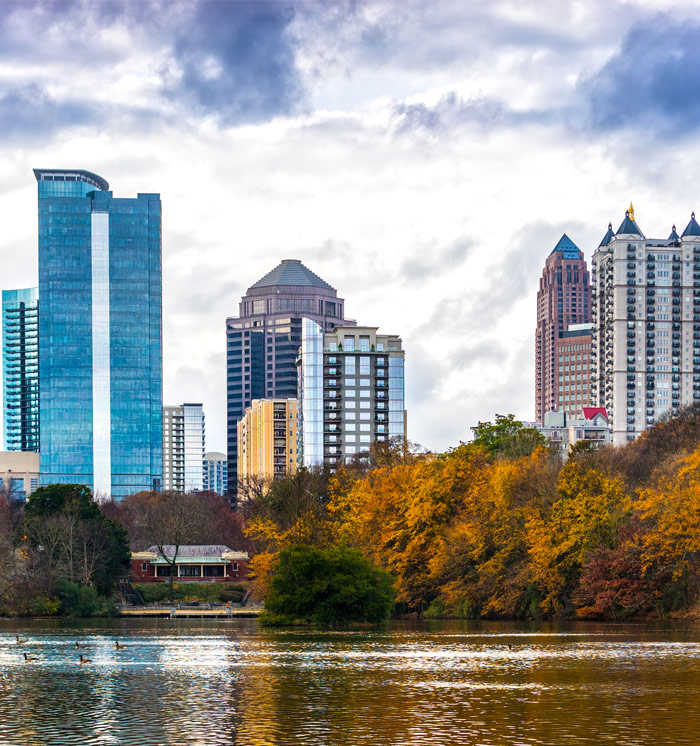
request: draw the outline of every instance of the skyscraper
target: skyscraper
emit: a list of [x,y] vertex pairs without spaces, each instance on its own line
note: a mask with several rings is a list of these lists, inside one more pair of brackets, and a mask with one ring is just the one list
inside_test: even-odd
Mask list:
[[296,359],[301,343],[302,316],[317,321],[325,332],[338,324],[355,324],[350,320],[344,319],[344,300],[337,297],[337,291],[297,260],[283,260],[278,266],[249,288],[246,294],[241,300],[238,317],[228,318],[226,322],[227,344],[227,435],[229,492],[236,493],[237,457],[237,424],[254,399],[269,399],[297,397]]
[[205,452],[203,471],[204,472],[203,481],[203,489],[206,491],[213,491],[220,495],[225,495],[228,491],[227,455],[220,452]]
[[368,450],[372,443],[406,435],[406,418],[404,396],[404,352],[401,339],[395,335],[379,335],[376,327],[338,327],[324,334],[318,323],[305,318],[303,328],[301,354],[298,361],[300,398],[299,463],[305,467],[324,466],[334,470],[349,457]]
[[612,424],[614,444],[623,444],[635,438],[667,413],[676,414],[681,406],[700,400],[700,228],[694,214],[680,237],[674,225],[667,239],[646,238],[636,222],[632,204],[616,233],[611,224],[594,254],[592,263],[593,285],[594,360],[593,381],[598,406],[606,409]]
[[163,411],[163,489],[181,492],[194,492],[203,490],[205,441],[205,421],[202,403],[185,403],[178,406],[164,406]]
[[2,291],[3,375],[3,451],[39,451],[39,437],[40,433],[39,414],[38,331],[38,288],[7,290]]
[[258,479],[267,482],[285,477],[296,472],[297,466],[297,400],[293,398],[270,400],[254,400],[238,424],[238,480],[243,483],[247,479]]
[[160,490],[162,479],[162,353],[161,206],[159,194],[142,194],[130,199],[114,198],[105,179],[84,170],[34,169],[38,185],[39,221],[39,362],[42,483],[80,483],[92,487],[95,493],[120,497],[141,490]]
[[559,336],[571,326],[590,322],[590,291],[589,276],[582,251],[564,234],[546,260],[537,296],[536,365],[535,402],[536,420],[542,424],[545,412],[557,410],[559,398],[559,377],[557,347]]

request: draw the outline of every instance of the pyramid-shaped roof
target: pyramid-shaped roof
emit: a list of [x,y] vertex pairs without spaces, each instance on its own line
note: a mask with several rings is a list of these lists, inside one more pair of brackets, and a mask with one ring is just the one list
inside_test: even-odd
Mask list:
[[599,248],[607,245],[614,239],[615,235],[612,229],[612,225],[613,224],[609,223],[607,232],[599,244]]
[[551,255],[557,252],[561,252],[566,259],[575,259],[580,257],[580,250],[572,240],[565,234],[563,234],[559,241],[550,254]]
[[668,238],[669,241],[674,242],[680,241],[680,238],[677,233],[675,223],[672,227],[672,229],[671,233]]
[[250,289],[278,286],[301,286],[321,288],[329,290],[335,289],[310,270],[299,260],[292,259],[290,260],[283,260],[280,264],[250,287]]
[[625,218],[615,234],[635,234],[640,236],[644,236],[628,210],[625,214]]
[[693,211],[691,214],[691,219],[687,226],[683,232],[682,237],[684,238],[688,236],[696,237],[700,237],[700,226],[695,219],[695,214]]

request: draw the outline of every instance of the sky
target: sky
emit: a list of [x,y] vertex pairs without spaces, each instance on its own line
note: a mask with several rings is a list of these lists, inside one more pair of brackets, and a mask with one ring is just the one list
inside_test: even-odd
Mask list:
[[116,198],[159,191],[163,204],[164,402],[203,401],[207,420],[207,449],[225,451],[225,318],[237,314],[241,295],[284,258],[299,258],[346,298],[346,316],[404,339],[409,439],[437,451],[470,438],[470,427],[499,413],[533,420],[535,300],[542,263],[565,231],[590,259],[611,220],[616,229],[630,201],[645,235],[666,238],[674,222],[681,229],[700,201],[700,5],[687,2],[514,2],[486,1],[308,2],[150,1],[126,2],[1,0],[0,5],[0,252],[3,289],[37,285],[37,203],[33,168],[84,168],[107,178]]

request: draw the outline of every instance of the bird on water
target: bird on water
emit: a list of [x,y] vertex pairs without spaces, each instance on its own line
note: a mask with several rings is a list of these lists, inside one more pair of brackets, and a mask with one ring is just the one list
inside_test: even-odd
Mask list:
[[19,637],[20,636],[16,635],[16,643],[18,644],[22,644],[27,642],[27,640],[25,637],[24,639]]
[[77,641],[76,640],[75,645],[76,649],[87,649],[89,646],[86,644],[81,644]]
[[80,659],[79,663],[82,665],[83,664],[92,663],[92,660],[87,658],[84,658],[82,654],[79,655]]
[[127,646],[125,645],[120,644],[118,641],[115,641],[115,646],[116,650],[121,650],[126,649]]
[[38,659],[38,658],[34,656],[30,656],[26,653],[23,653],[25,662],[30,662],[39,660]]

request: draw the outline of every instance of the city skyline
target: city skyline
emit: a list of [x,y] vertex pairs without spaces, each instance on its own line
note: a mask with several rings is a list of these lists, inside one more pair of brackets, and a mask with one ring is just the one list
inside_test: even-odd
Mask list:
[[[533,291],[545,256],[564,231],[581,248],[588,264],[609,220],[615,224],[631,199],[649,235],[668,235],[670,219],[683,226],[697,205],[693,167],[700,145],[694,126],[695,66],[700,10],[673,3],[553,5],[542,15],[537,4],[461,3],[370,3],[358,4],[174,3],[168,15],[155,3],[80,4],[7,2],[0,13],[0,41],[5,66],[0,77],[0,199],[7,217],[0,240],[7,289],[34,286],[36,274],[33,166],[80,167],[108,175],[122,193],[161,192],[164,206],[164,400],[205,402],[210,449],[226,451],[225,346],[221,320],[234,314],[244,289],[287,256],[298,258],[342,293],[348,317],[400,333],[407,351],[406,380],[410,438],[438,451],[469,437],[469,425],[507,410],[526,420],[534,418],[531,372],[534,368]],[[244,50],[237,38],[254,39]]]

